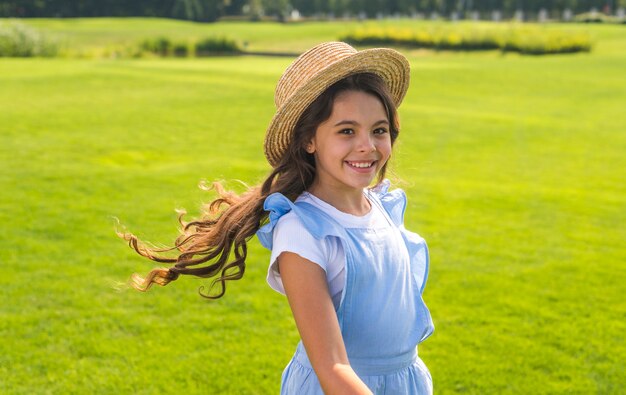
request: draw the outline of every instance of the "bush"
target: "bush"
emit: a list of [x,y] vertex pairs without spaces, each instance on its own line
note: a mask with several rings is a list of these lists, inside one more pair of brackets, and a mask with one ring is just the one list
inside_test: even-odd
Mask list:
[[583,23],[626,23],[626,19],[615,16],[607,15],[601,12],[587,12],[589,13],[584,13],[576,15],[573,20],[574,22]]
[[165,57],[170,55],[172,51],[173,45],[170,39],[166,37],[160,37],[153,39],[148,39],[144,41],[140,45],[141,50],[158,56]]
[[469,28],[449,27],[445,28],[425,29],[414,31],[404,29],[386,28],[388,29],[373,28],[358,29],[338,39],[357,45],[395,45],[420,48],[430,48],[450,50],[488,50],[499,49],[504,52],[513,51],[525,54],[543,54],[590,51],[592,46],[589,36],[585,34],[549,31],[518,25],[511,25],[507,28],[495,27],[487,29],[475,27]]
[[515,51],[523,54],[536,55],[562,53],[589,52],[591,49],[591,42],[588,36],[581,34],[566,34],[555,32],[513,32],[507,39],[502,47],[502,51]]
[[165,57],[173,56],[178,57],[184,57],[195,54],[197,56],[207,56],[225,54],[234,54],[243,52],[234,40],[222,37],[212,37],[203,39],[193,44],[186,42],[174,42],[166,37],[160,37],[155,39],[149,39],[142,42],[139,47],[139,55],[146,52],[156,56]]
[[195,45],[195,50],[196,56],[208,56],[220,54],[235,54],[243,52],[236,41],[223,37],[210,37],[198,41]]
[[383,29],[377,28],[367,28],[354,31],[339,39],[356,45],[396,45],[421,48],[429,48],[459,50],[496,49],[499,47],[495,39],[492,34],[487,34],[483,31],[474,29],[470,30],[450,29],[423,29],[415,31],[408,29],[403,30],[392,28]]
[[52,57],[57,55],[58,51],[58,44],[54,41],[47,38],[42,34],[36,30],[18,21],[11,21],[7,23],[0,22],[0,57],[33,57],[37,56],[46,57]]
[[179,42],[181,43],[174,43],[172,46],[172,52],[173,56],[178,57],[187,57],[189,52],[189,47],[187,43]]

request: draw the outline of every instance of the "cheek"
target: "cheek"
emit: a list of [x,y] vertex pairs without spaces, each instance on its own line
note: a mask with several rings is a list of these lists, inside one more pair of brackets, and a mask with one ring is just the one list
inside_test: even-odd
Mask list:
[[316,165],[318,168],[327,166],[334,161],[334,159],[338,156],[336,146],[331,144],[321,144],[316,147],[315,155]]
[[381,153],[382,157],[385,161],[390,157],[392,149],[392,147],[390,139],[388,139],[384,141],[381,141],[377,148],[380,153]]
[[347,154],[346,153],[351,151],[351,146],[347,142],[340,139],[335,139],[331,141],[326,141],[323,145],[319,146],[318,153],[322,156],[329,158],[335,158],[340,159]]

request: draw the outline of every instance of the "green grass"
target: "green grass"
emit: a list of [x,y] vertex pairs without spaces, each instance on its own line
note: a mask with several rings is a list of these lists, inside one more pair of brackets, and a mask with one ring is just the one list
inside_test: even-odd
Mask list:
[[[115,237],[113,215],[146,240],[167,244],[177,235],[174,208],[185,207],[194,214],[207,196],[194,186],[202,179],[258,181],[269,171],[261,151],[264,130],[273,113],[273,87],[290,58],[237,57],[233,58],[140,60],[6,59],[0,60],[0,216],[1,295],[0,322],[0,393],[276,394],[282,370],[299,340],[285,299],[269,289],[264,280],[269,254],[253,240],[245,279],[230,284],[225,298],[209,303],[195,293],[201,281],[188,278],[147,293],[114,290],[133,272],[147,272],[153,265],[137,256]],[[406,223],[428,240],[433,261],[425,297],[437,327],[433,336],[420,346],[420,354],[433,373],[436,393],[581,393],[619,393],[626,379],[623,362],[626,358],[625,246],[626,190],[624,179],[626,77],[626,42],[622,26],[584,26],[598,41],[593,53],[535,58],[508,54],[407,51],[412,67],[412,84],[401,110],[402,130],[392,168],[410,197]],[[86,48],[106,46],[136,29],[138,38],[150,31],[183,36],[182,22],[147,20],[95,20],[36,20],[33,24],[60,32]],[[292,25],[226,24],[190,25],[189,29],[220,30],[233,39],[259,28],[259,39],[249,47],[300,50],[314,42],[335,38],[345,26],[341,23]],[[271,43],[286,30],[293,29],[283,42]]]

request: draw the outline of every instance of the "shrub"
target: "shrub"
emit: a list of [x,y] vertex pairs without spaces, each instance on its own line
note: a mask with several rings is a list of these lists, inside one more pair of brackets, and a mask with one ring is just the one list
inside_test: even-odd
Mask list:
[[518,29],[516,30],[510,30],[502,46],[502,51],[514,51],[524,54],[535,55],[580,52],[589,52],[592,46],[590,36],[580,33],[572,33],[540,30],[538,29]]
[[368,28],[356,30],[339,39],[357,45],[398,45],[411,47],[459,50],[494,49],[498,48],[498,44],[492,34],[486,34],[485,32],[473,29],[471,30],[449,29],[423,29],[415,31],[408,29],[403,30],[391,28],[384,29],[376,28]]
[[223,37],[210,37],[198,41],[195,45],[195,50],[196,56],[208,56],[220,54],[235,54],[243,52],[236,41]]
[[189,52],[189,48],[188,44],[183,42],[178,42],[180,43],[174,43],[172,47],[172,52],[173,56],[178,57],[187,57]]
[[58,51],[58,44],[54,41],[47,38],[40,32],[18,21],[10,21],[7,23],[0,22],[0,57],[32,57],[36,56],[49,57],[57,56]]
[[592,46],[589,36],[585,34],[549,31],[518,25],[510,25],[508,29],[497,27],[487,29],[474,27],[470,28],[449,27],[415,31],[390,28],[385,29],[375,28],[358,29],[338,39],[357,45],[396,45],[420,48],[431,48],[451,50],[488,50],[499,49],[504,52],[513,51],[525,54],[542,54],[590,51]]
[[140,50],[151,53],[158,56],[164,57],[169,56],[172,51],[173,45],[170,39],[166,37],[159,37],[157,38],[144,40],[140,45]]
[[147,39],[140,43],[138,57],[142,54],[149,53],[156,56],[165,57],[173,56],[177,57],[196,56],[207,56],[225,54],[234,54],[242,52],[238,44],[233,40],[223,37],[209,37],[192,44],[188,42],[175,42],[166,37],[159,37],[154,39]]
[[473,29],[465,31],[462,35],[462,42],[461,47],[466,50],[490,50],[499,49],[501,46],[501,40],[499,40],[499,36],[492,31],[489,31],[485,29]]
[[621,18],[617,16],[607,15],[601,12],[587,12],[589,13],[584,13],[576,15],[573,20],[574,22],[583,23],[615,23],[617,24],[622,23],[626,23],[626,18]]
[[242,51],[237,43],[233,40],[222,37],[211,37],[203,39],[193,44],[186,42],[174,42],[166,37],[157,37],[159,38],[145,40],[139,44],[139,57],[143,53],[149,53],[157,56],[164,57],[173,56],[177,57],[198,56],[209,56],[213,55],[241,53]]

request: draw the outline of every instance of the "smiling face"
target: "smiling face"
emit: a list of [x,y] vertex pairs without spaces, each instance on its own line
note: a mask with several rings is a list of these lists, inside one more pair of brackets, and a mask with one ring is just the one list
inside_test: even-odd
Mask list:
[[366,187],[370,185],[390,157],[392,147],[389,121],[385,108],[382,103],[376,96],[360,91],[345,91],[338,94],[335,98],[331,114],[328,119],[319,125],[310,143],[306,148],[307,152],[314,154],[316,169],[314,185],[318,188],[347,193],[360,193]]

